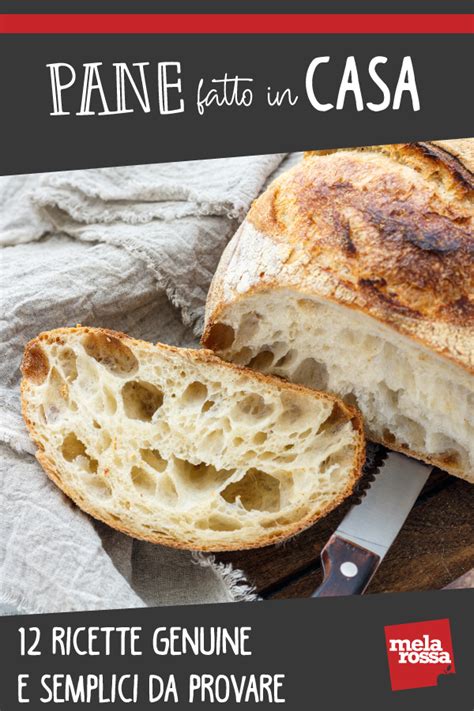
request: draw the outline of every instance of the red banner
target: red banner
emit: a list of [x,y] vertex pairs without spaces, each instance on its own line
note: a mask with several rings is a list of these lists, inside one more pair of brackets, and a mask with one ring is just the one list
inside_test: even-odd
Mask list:
[[363,34],[434,34],[473,33],[473,16],[469,14],[0,14],[0,34],[137,34],[141,33],[174,34]]

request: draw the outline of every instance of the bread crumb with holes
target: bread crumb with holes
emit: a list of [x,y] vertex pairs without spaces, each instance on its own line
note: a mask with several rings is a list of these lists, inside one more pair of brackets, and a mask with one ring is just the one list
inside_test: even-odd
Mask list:
[[37,457],[48,475],[83,510],[115,528],[136,537],[178,548],[213,551],[252,548],[273,543],[301,531],[332,509],[354,490],[364,459],[363,425],[358,411],[337,398],[223,362],[209,351],[181,349],[138,341],[118,332],[79,327],[43,333],[26,346],[23,364],[22,397],[24,419],[38,448]]

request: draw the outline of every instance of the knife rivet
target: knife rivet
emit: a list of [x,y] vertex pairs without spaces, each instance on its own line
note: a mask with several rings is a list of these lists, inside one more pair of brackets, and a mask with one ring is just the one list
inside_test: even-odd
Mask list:
[[358,571],[358,569],[357,565],[352,562],[349,561],[343,562],[340,567],[340,572],[346,577],[351,578],[357,575]]

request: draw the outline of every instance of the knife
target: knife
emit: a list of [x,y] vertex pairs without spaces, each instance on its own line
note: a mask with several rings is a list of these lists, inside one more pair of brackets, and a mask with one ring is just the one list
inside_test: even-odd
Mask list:
[[353,506],[324,547],[321,552],[324,575],[324,580],[311,597],[317,597],[362,594],[365,590],[400,530],[433,468],[399,453],[389,452],[361,502]]

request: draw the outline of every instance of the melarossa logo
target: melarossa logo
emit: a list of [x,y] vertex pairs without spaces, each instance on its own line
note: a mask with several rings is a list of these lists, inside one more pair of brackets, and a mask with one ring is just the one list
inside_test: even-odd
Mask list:
[[411,642],[406,639],[390,639],[390,651],[395,651],[399,653],[399,664],[407,663],[411,664],[426,663],[436,664],[441,663],[451,663],[451,658],[449,653],[444,651],[440,640],[435,638],[431,639],[428,635],[423,635],[423,639],[416,639]]
[[455,673],[450,626],[448,619],[394,625],[385,627],[385,635],[392,690],[398,690],[430,686],[437,686],[439,675]]

